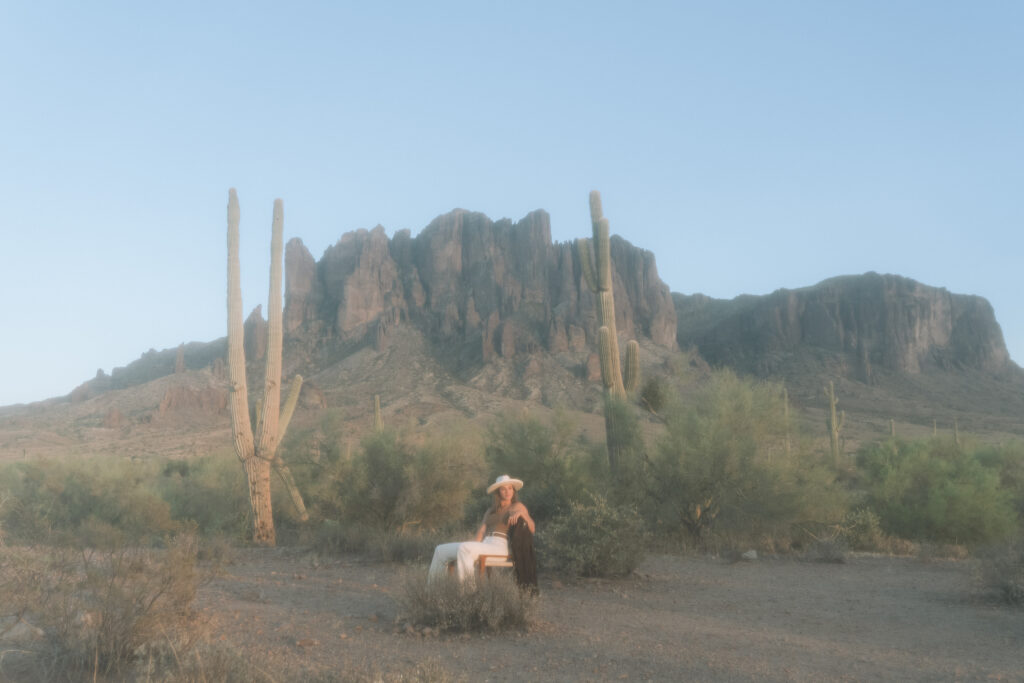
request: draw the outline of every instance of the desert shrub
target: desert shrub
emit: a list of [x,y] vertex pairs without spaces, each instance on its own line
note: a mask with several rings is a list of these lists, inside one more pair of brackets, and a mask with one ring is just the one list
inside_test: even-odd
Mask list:
[[108,547],[124,542],[150,544],[159,543],[166,534],[181,530],[181,526],[172,518],[170,508],[151,484],[155,481],[155,467],[148,463],[134,463],[121,459],[97,457],[86,461],[41,460],[8,464],[0,469],[0,493],[9,502],[0,512],[11,540],[19,542],[37,542],[42,539],[54,542],[92,546],[102,545]]
[[888,534],[918,541],[974,545],[985,544],[1011,537],[1020,525],[1012,491],[1003,488],[999,469],[987,465],[973,450],[962,448],[950,439],[933,439],[928,441],[908,442],[893,440],[861,449],[857,457],[858,469],[864,478],[868,505],[879,514],[882,529]]
[[768,538],[774,544],[788,545],[788,538],[812,538],[819,534],[804,532],[839,523],[846,510],[845,497],[835,484],[833,473],[817,456],[803,447],[792,425],[787,424],[781,390],[775,385],[741,379],[730,371],[717,371],[695,391],[689,402],[673,404],[665,413],[667,428],[652,458],[650,470],[650,495],[643,511],[652,526],[667,537],[687,531],[694,540],[704,540],[711,533],[751,539]]
[[530,592],[519,588],[509,573],[494,574],[477,582],[461,582],[454,578],[446,576],[434,581],[425,581],[422,575],[417,573],[407,576],[401,601],[414,623],[437,628],[443,631],[484,631],[493,632],[526,628],[530,623],[534,601]]
[[319,525],[310,545],[314,551],[324,555],[353,554],[364,555],[375,560],[398,562],[407,562],[429,560],[436,545],[450,539],[437,532],[412,531],[408,532],[389,530],[357,523],[348,523],[326,520]]
[[641,406],[652,413],[658,414],[664,409],[668,402],[669,390],[667,383],[662,377],[655,375],[647,379],[644,384],[639,393],[639,402]]
[[121,547],[97,551],[73,551],[69,549],[21,549],[14,553],[5,553],[1,561],[5,580],[0,583],[0,602],[44,631],[45,639],[25,666],[44,680],[83,680],[118,675],[130,669],[139,654],[149,648],[173,639],[182,651],[191,643],[192,603],[201,578],[196,569],[197,542],[193,535],[181,535],[168,542],[166,551]]
[[998,445],[984,445],[977,447],[974,451],[974,456],[982,466],[998,473],[1001,489],[1009,495],[1019,520],[1024,523],[1024,442],[1018,441],[1012,441],[1007,443]]
[[645,537],[642,519],[632,507],[611,505],[600,494],[587,494],[583,502],[572,503],[568,512],[556,518],[542,530],[538,530],[537,541],[539,562],[555,571],[572,576],[619,576],[629,574],[644,559]]
[[840,535],[842,539],[851,550],[871,552],[885,552],[891,549],[891,541],[881,529],[879,516],[870,509],[864,507],[849,511],[842,522]]
[[237,555],[236,547],[228,537],[216,534],[200,538],[197,554],[197,560],[213,569],[214,573],[218,573],[225,567],[235,563]]
[[159,475],[154,478],[156,488],[169,506],[171,517],[180,522],[190,522],[203,536],[219,536],[237,539],[247,538],[251,525],[247,483],[244,472],[237,458],[232,455],[224,454],[197,457],[186,461],[171,461],[164,463]]
[[982,587],[1010,605],[1024,606],[1024,542],[1019,541],[1002,544],[988,548],[979,553],[979,577]]
[[[533,518],[541,523],[569,509],[571,502],[578,499],[584,489],[588,488],[585,453],[579,441],[574,438],[574,426],[564,415],[558,414],[548,423],[526,413],[500,415],[490,426],[485,447],[485,456],[488,467],[496,475],[504,473],[524,481],[524,488],[520,496]],[[472,522],[477,522],[490,502],[489,498],[481,496],[472,512]]]
[[399,439],[394,432],[384,431],[366,438],[349,468],[349,477],[338,482],[339,514],[334,518],[392,531],[418,529],[430,530],[443,527],[461,518],[471,488],[478,483],[481,471],[479,460],[462,448],[441,442],[415,448]]

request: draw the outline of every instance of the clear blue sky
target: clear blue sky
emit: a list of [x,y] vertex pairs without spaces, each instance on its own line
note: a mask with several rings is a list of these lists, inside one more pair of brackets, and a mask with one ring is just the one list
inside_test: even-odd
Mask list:
[[376,226],[418,232],[436,216],[458,207],[516,220],[537,207],[549,211],[556,242],[588,235],[587,193],[599,188],[613,232],[656,254],[661,277],[673,291],[725,298],[811,285],[831,276],[879,271],[986,298],[993,304],[1013,359],[1024,361],[1024,306],[1019,305],[1024,228],[1024,2],[911,0],[692,2],[216,2],[64,2],[14,0],[0,3],[0,176],[4,381],[0,383],[0,406],[63,395],[101,369],[126,365],[146,351],[225,335],[225,210],[228,187],[237,187],[241,202],[245,309],[266,301],[270,216],[274,197],[284,199],[286,238],[300,236],[317,258],[346,231]]

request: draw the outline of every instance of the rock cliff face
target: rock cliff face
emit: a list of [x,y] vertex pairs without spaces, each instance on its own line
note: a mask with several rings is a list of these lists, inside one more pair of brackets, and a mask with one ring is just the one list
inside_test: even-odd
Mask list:
[[[572,244],[551,244],[549,215],[537,210],[516,223],[506,220],[494,222],[482,214],[457,209],[434,220],[414,238],[406,229],[388,239],[383,227],[347,233],[316,262],[299,239],[289,241],[286,251],[285,333],[292,338],[320,342],[371,341],[379,346],[387,343],[388,333],[395,325],[413,324],[442,347],[453,350],[466,362],[485,362],[497,356],[507,357],[539,351],[556,352],[592,348],[596,334],[593,296],[581,281],[578,258]],[[628,338],[643,337],[660,346],[675,349],[676,315],[668,287],[658,278],[654,255],[613,237],[612,258],[619,330]]]
[[902,373],[917,374],[934,369],[971,369],[997,373],[1011,365],[1000,328],[989,303],[981,297],[955,294],[898,276],[872,273],[830,279],[812,287],[795,290],[780,290],[762,297],[744,296],[727,302],[697,295],[693,296],[674,295],[678,319],[679,343],[684,346],[695,345],[709,363],[732,366],[762,375],[774,373],[777,361],[789,354],[819,350],[840,353],[853,361],[849,365],[860,381],[871,382],[874,371],[880,368]]

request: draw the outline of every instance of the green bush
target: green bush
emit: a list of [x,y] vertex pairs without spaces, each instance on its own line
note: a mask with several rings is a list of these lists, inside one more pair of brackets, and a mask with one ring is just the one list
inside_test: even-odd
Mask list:
[[667,382],[661,377],[656,375],[647,379],[639,393],[639,402],[641,406],[652,413],[658,414],[667,406],[669,390]]
[[96,457],[87,461],[42,460],[13,463],[0,468],[0,498],[7,499],[0,518],[10,540],[23,543],[34,543],[45,539],[51,542],[108,547],[124,542],[148,544],[159,544],[164,535],[181,530],[182,526],[172,518],[170,507],[152,486],[157,477],[154,463],[132,462],[122,459]]
[[849,512],[844,519],[841,528],[841,537],[851,550],[870,552],[884,552],[891,549],[891,541],[882,530],[879,516],[868,508],[859,508]]
[[612,506],[599,494],[588,494],[583,502],[573,503],[567,513],[558,517],[542,530],[538,530],[537,541],[539,563],[565,575],[590,577],[626,575],[633,571],[643,559],[645,544],[644,524],[634,509],[624,506]]
[[406,578],[402,603],[413,623],[436,628],[443,631],[483,631],[494,632],[526,628],[531,621],[534,599],[529,591],[519,589],[510,573],[500,573],[476,582],[461,582],[454,578],[446,576],[434,581],[426,581],[421,574],[411,574]]
[[[556,414],[553,420],[546,422],[524,413],[517,415],[506,414],[498,417],[490,426],[485,451],[486,462],[494,477],[503,473],[524,480],[524,487],[520,497],[537,523],[542,523],[569,509],[571,502],[577,500],[589,483],[586,473],[587,460],[581,443],[574,437],[575,427],[563,414]],[[476,502],[472,522],[477,522],[490,502],[489,497],[481,496]]]
[[994,446],[987,445],[979,446],[974,452],[974,456],[982,466],[998,473],[1000,482],[1000,489],[1008,493],[1016,511],[1018,520],[1024,522],[1024,442],[1017,441],[1007,443]]
[[787,424],[781,389],[775,385],[739,379],[732,371],[717,371],[695,391],[687,403],[675,404],[665,412],[667,430],[658,445],[651,463],[648,504],[642,510],[653,527],[667,538],[686,532],[695,540],[703,540],[713,532],[746,543],[760,540],[777,546],[811,537],[802,529],[818,529],[839,523],[845,513],[845,498],[834,482],[834,476],[817,455],[805,450],[792,425]]
[[950,439],[933,439],[928,441],[908,442],[894,440],[863,448],[857,455],[858,468],[865,480],[867,503],[880,517],[882,529],[888,534],[917,541],[974,545],[987,544],[1011,537],[1019,528],[1019,518],[1012,491],[1003,488],[1000,470],[973,450],[962,448]]
[[444,442],[431,443],[415,448],[401,440],[394,432],[385,431],[368,436],[350,463],[339,463],[332,472],[344,471],[344,476],[328,474],[334,490],[322,490],[312,501],[321,519],[336,520],[394,532],[409,532],[415,529],[429,531],[446,527],[461,519],[471,490],[479,485],[483,475],[480,460],[461,446]]
[[240,540],[248,537],[251,525],[251,512],[245,475],[238,459],[231,454],[196,457],[186,461],[170,461],[165,463],[154,483],[162,498],[167,502],[173,519],[194,524],[199,533],[205,536],[219,536]]

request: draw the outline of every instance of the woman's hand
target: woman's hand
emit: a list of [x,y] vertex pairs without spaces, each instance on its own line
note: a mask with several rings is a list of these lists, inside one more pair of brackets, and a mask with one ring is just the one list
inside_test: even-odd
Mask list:
[[525,506],[520,506],[510,512],[508,518],[508,523],[510,528],[514,527],[521,518],[527,525],[531,533],[535,533],[535,526],[533,521],[526,509]]

